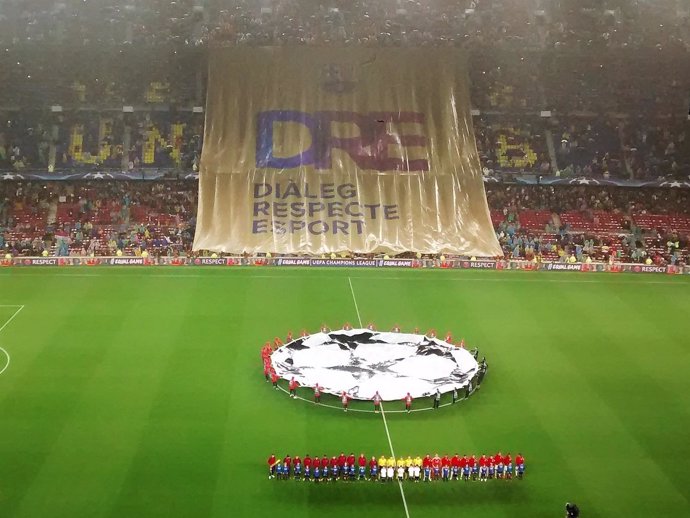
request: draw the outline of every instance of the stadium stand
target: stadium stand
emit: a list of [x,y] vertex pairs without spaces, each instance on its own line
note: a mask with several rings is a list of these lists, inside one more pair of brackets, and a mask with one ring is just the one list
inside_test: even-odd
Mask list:
[[[625,260],[644,261],[650,256],[670,263],[687,260],[688,193],[671,187],[687,187],[690,175],[690,127],[687,119],[690,69],[676,64],[687,61],[690,48],[690,18],[684,1],[660,0],[656,2],[477,0],[421,2],[411,0],[290,2],[197,1],[193,0],[134,2],[112,0],[47,2],[8,0],[0,1],[0,119],[0,179],[2,246],[18,254],[55,253],[139,253],[145,249],[161,254],[189,253],[196,209],[196,183],[178,179],[196,175],[202,144],[205,89],[206,49],[211,46],[262,45],[462,46],[468,53],[476,140],[485,175],[492,217],[506,254],[513,257],[567,258],[573,250],[579,257],[607,257],[612,249]],[[122,172],[166,178],[153,182],[115,181],[51,182],[50,173]],[[514,184],[532,179],[599,183],[591,186]],[[40,173],[40,179],[15,183],[14,174]],[[649,181],[655,188],[614,187],[607,181],[633,186]],[[680,244],[669,251],[668,242]]]

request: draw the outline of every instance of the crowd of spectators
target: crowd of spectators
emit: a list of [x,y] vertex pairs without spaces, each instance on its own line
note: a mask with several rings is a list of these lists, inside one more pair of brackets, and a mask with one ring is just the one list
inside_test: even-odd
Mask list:
[[626,0],[561,0],[557,2],[542,0],[318,0],[311,2],[296,0],[175,0],[149,0],[145,2],[130,0],[3,0],[0,4],[0,43],[9,44],[23,41],[86,45],[99,44],[170,44],[201,45],[211,42],[225,44],[343,44],[376,45],[463,44],[469,42],[527,46],[604,49],[652,46],[687,48],[689,31],[687,4],[682,0],[663,0],[630,2]]
[[672,264],[687,263],[690,232],[690,194],[687,190],[580,186],[575,187],[488,185],[487,197],[498,236],[506,257],[531,260],[538,256],[545,259],[567,261],[573,256],[575,261],[584,262],[589,256],[593,261],[645,262],[649,260],[656,264]]
[[190,250],[194,232],[196,213],[197,187],[195,183],[182,181],[142,182],[37,182],[29,183],[3,182],[0,186],[0,244],[5,251],[18,255],[41,255],[44,250],[56,255],[113,255],[119,250],[138,255],[144,250],[154,251],[158,254],[169,255],[184,253]]
[[[690,4],[685,0],[626,1],[621,0],[257,0],[0,0],[0,172],[168,169],[186,172],[197,171],[202,142],[205,81],[207,48],[219,46],[258,45],[371,46],[454,46],[467,50],[475,131],[485,174],[514,172],[546,176],[688,180],[690,176],[690,125],[686,119],[690,98]],[[43,252],[106,254],[122,248],[133,254],[145,249],[172,255],[190,249],[197,186],[185,182],[81,184],[55,183],[18,185],[8,181],[0,186],[0,217],[2,246],[22,254]],[[687,193],[646,189],[523,187],[489,184],[488,195],[497,231],[507,255],[519,257],[607,257],[613,254],[631,260],[677,261],[685,251]]]
[[[638,262],[653,261],[658,264],[675,264],[688,262],[688,237],[690,233],[690,191],[677,189],[635,189],[615,187],[571,186],[525,186],[492,184],[487,187],[487,196],[497,234],[506,257],[520,259],[569,260],[572,255],[580,262],[588,259]],[[139,255],[144,251],[157,255],[173,256],[190,254],[194,234],[197,200],[197,184],[193,181],[168,180],[155,182],[103,181],[77,182],[0,182],[0,250],[15,255],[35,256],[44,253],[64,256],[113,255],[119,250],[128,255]]]
[[4,123],[0,128],[0,170],[21,172],[35,170],[43,171],[80,170],[94,169],[139,170],[143,168],[165,168],[192,171],[197,170],[201,151],[203,132],[203,114],[162,112],[143,112],[128,114],[107,112],[97,113],[86,112],[52,114],[48,112],[22,111],[0,114]]
[[532,172],[544,175],[550,175],[552,170],[547,148],[544,125],[540,121],[520,120],[508,121],[504,119],[474,118],[474,124],[475,136],[480,159],[485,172],[499,171]]
[[624,131],[624,151],[635,178],[651,177],[662,175],[670,171],[675,177],[684,178],[690,178],[690,125],[681,123],[655,124],[647,120],[637,120]]
[[581,121],[573,117],[566,124],[555,122],[554,135],[555,145],[557,146],[556,155],[559,167],[565,176],[601,176],[605,178],[614,177],[628,176],[622,157],[622,152],[619,134],[619,122],[599,119]]

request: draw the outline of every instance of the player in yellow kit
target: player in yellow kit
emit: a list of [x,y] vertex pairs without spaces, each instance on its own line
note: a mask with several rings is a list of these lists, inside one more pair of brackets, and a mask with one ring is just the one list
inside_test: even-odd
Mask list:
[[395,475],[395,471],[396,459],[392,456],[388,458],[387,463],[387,478],[390,482],[394,479]]
[[387,474],[387,459],[386,457],[382,455],[378,460],[379,474],[379,478],[383,481],[385,481]]
[[422,461],[421,457],[418,456],[413,459],[414,477],[415,482],[419,482],[421,474]]

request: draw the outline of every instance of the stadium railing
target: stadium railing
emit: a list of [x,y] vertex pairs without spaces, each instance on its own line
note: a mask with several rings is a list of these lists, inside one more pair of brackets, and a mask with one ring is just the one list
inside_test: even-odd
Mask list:
[[304,257],[229,256],[217,257],[160,257],[124,256],[13,257],[0,259],[0,266],[5,267],[57,266],[62,267],[137,266],[141,267],[156,266],[200,267],[205,266],[228,267],[304,267],[383,268],[465,270],[477,269],[484,270],[562,271],[590,273],[639,273],[690,274],[690,266],[608,262],[567,262],[469,258],[437,259],[338,258]]

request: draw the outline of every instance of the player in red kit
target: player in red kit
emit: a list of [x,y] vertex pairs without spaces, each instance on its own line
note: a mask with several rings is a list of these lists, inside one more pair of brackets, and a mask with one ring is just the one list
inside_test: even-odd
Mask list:
[[493,456],[494,463],[497,467],[501,462],[502,464],[503,456],[500,451]]
[[453,480],[457,480],[459,478],[460,470],[460,458],[458,454],[456,453],[451,459],[450,461],[451,465],[451,471]]
[[400,333],[401,331],[400,327],[396,324],[391,330],[391,332],[396,333]]
[[373,457],[369,460],[369,471],[370,479],[372,480],[376,480],[378,473],[378,462],[375,456],[371,456]]
[[522,479],[524,475],[525,467],[525,460],[523,456],[519,453],[516,456],[515,460],[516,474],[519,479]]
[[318,382],[317,382],[314,388],[314,399],[315,403],[319,404],[321,395],[322,387],[319,386]]
[[435,455],[431,460],[433,479],[437,480],[440,476],[441,463],[441,459],[438,454],[435,454]]
[[277,463],[276,458],[274,454],[272,454],[268,459],[267,464],[268,462],[269,475],[269,479],[275,478],[275,467]]
[[452,335],[450,331],[448,331],[445,337],[445,339],[444,341],[449,344],[452,344]]
[[328,458],[325,454],[321,459],[321,463],[320,463],[322,478],[324,481],[328,480],[329,470],[328,472],[329,460]]
[[341,401],[344,411],[347,413],[349,404],[350,398],[344,390],[341,395]]
[[348,331],[353,329],[352,325],[348,322],[345,322],[344,326],[343,324],[343,330],[344,330]]
[[270,361],[264,361],[264,367],[263,369],[266,382],[269,382],[270,380],[271,366]]
[[308,331],[306,329],[303,329],[300,334],[301,337],[303,338],[309,335]]
[[444,481],[448,481],[450,478],[450,460],[448,456],[444,455],[441,459],[442,477]]
[[329,463],[331,472],[331,478],[333,481],[337,480],[340,469],[338,465],[338,460],[335,456],[331,457],[331,458]]
[[354,453],[351,453],[347,456],[346,461],[349,466],[351,466],[355,464],[355,457]]
[[284,478],[289,478],[290,474],[291,466],[292,459],[291,459],[290,455],[286,455],[283,460],[283,464],[284,472],[283,474]]
[[293,336],[292,331],[288,331],[288,333],[286,337],[286,343],[289,343],[293,341]]
[[308,453],[306,454],[303,462],[304,466],[304,480],[310,480],[312,471],[312,460]]
[[475,456],[473,453],[468,460],[468,465],[471,471],[472,479],[472,480],[476,480],[478,475],[478,464]]
[[482,454],[479,460],[479,464],[481,468],[482,467],[488,466],[488,464],[489,460],[485,454]]
[[504,474],[505,478],[510,479],[512,478],[513,467],[512,462],[512,458],[509,452],[503,456],[503,457],[502,461],[504,470]]
[[378,391],[377,390],[373,398],[374,409],[375,413],[379,413],[381,401],[381,397]]
[[289,391],[291,399],[296,397],[296,388],[298,387],[298,383],[293,376],[290,381],[289,384]]
[[406,395],[404,398],[405,407],[407,412],[410,413],[411,409],[411,406],[413,399],[408,391]]
[[271,378],[271,382],[275,390],[276,389],[277,391],[278,387],[278,379],[279,379],[274,369],[271,369],[271,375],[270,373]]

